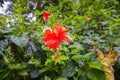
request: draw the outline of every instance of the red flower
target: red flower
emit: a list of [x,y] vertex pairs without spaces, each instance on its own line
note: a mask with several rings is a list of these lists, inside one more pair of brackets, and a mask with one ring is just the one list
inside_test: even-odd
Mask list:
[[69,30],[64,30],[61,25],[57,24],[54,25],[54,30],[52,31],[49,29],[46,30],[44,35],[44,39],[43,39],[45,43],[45,45],[51,48],[52,49],[57,50],[55,49],[59,48],[60,43],[63,41],[70,42],[70,40],[66,35],[68,31]]
[[58,59],[59,55],[59,53],[57,51],[54,57],[54,61],[56,61]]
[[91,18],[90,14],[89,16],[88,14],[87,19],[90,20]]
[[45,10],[42,16],[42,18],[45,19],[43,20],[47,22],[50,16],[50,13],[46,11]]

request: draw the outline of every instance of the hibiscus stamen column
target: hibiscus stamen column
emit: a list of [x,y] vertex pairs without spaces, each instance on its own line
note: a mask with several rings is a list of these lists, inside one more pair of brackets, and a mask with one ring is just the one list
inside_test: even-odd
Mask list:
[[56,61],[58,59],[59,55],[59,48],[58,48],[55,55],[54,56],[54,61]]

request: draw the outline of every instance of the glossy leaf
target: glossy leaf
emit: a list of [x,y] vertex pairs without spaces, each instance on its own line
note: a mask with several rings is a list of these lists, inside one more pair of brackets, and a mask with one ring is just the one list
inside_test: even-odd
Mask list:
[[92,68],[100,70],[103,70],[101,65],[100,62],[96,61],[95,62],[91,62],[89,63],[89,67]]
[[76,75],[77,70],[78,71],[77,67],[72,64],[74,63],[69,63],[62,71],[62,76],[67,78],[68,77],[72,77],[75,73]]
[[27,75],[28,75],[28,72],[25,70],[20,70],[22,71],[18,71],[18,75],[22,76]]
[[87,74],[90,79],[93,80],[106,80],[104,74],[105,73],[99,70],[93,69],[92,69],[87,73],[89,74]]
[[45,80],[52,80],[47,76],[45,76]]

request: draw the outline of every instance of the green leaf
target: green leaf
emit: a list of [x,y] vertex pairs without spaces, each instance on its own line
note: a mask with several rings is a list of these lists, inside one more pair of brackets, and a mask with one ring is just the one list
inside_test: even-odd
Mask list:
[[77,54],[79,50],[80,49],[73,49],[70,54]]
[[20,70],[22,71],[18,71],[18,75],[22,76],[27,75],[28,75],[28,72],[25,70]]
[[69,0],[58,0],[63,3],[71,1]]
[[105,77],[104,72],[100,71],[101,70],[92,69],[88,72],[87,76],[88,74],[89,79],[94,80],[106,80]]
[[0,80],[2,80],[7,77],[10,73],[10,71],[6,71],[1,74],[0,75]]
[[8,40],[6,39],[1,39],[0,42],[0,51],[3,51],[7,48],[8,44]]
[[10,64],[9,67],[11,69],[23,69],[27,67],[25,64],[19,63],[17,64]]
[[28,40],[22,37],[23,38],[16,37],[18,36],[11,35],[10,38],[11,41],[20,47],[25,47],[27,43]]
[[38,16],[42,14],[43,13],[38,10],[35,10],[35,14]]
[[83,69],[79,69],[78,74],[77,72],[77,77],[78,79],[81,75],[83,71],[81,70]]
[[47,71],[51,68],[47,67],[45,67],[41,69],[40,68],[39,73],[42,73]]
[[100,70],[102,70],[102,66],[101,66],[100,62],[96,61],[97,62],[91,62],[89,63],[89,67],[92,68]]
[[80,77],[79,80],[87,80],[88,79],[87,72],[83,72]]
[[69,62],[69,63],[62,71],[62,76],[65,77],[72,77],[75,73],[76,75],[76,73],[78,70],[76,66],[71,62]]
[[2,68],[0,68],[0,72],[3,72],[5,70]]
[[52,79],[47,76],[45,76],[45,80],[50,80]]
[[12,30],[6,31],[8,30],[1,30],[0,28],[0,35],[3,34],[1,35],[6,35],[10,33],[11,33]]
[[84,59],[87,61],[89,61],[91,58],[92,53],[91,52],[84,55]]
[[78,66],[83,66],[84,64],[84,59],[83,55],[76,55],[72,56],[72,59],[76,62],[78,62],[76,63],[80,65]]
[[45,61],[45,65],[51,64],[53,61],[52,59],[48,59]]
[[59,77],[54,80],[69,80],[67,78],[63,77]]
[[59,56],[57,60],[54,62],[59,63],[60,63],[65,60],[68,60],[70,58],[68,56],[62,55],[63,56]]
[[41,64],[39,60],[32,58],[27,62],[30,64],[32,64],[36,66],[40,66],[40,64]]
[[72,56],[73,61],[74,60],[78,60],[84,57],[82,56],[84,55],[76,55]]

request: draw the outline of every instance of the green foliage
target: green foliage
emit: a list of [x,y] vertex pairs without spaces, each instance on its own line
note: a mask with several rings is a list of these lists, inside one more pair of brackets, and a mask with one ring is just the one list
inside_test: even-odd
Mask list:
[[96,70],[92,69],[94,70],[90,70],[88,73],[88,77],[92,80],[106,80],[103,72]]
[[[31,1],[25,0],[21,0],[17,1],[14,1],[12,14],[4,16],[5,15],[0,15],[0,56],[0,80],[39,80],[37,79],[46,80],[105,80],[105,76],[102,68],[100,63],[97,58],[95,53],[93,50],[93,45],[96,45],[105,52],[108,51],[109,47],[109,43],[115,43],[116,47],[115,48],[119,53],[120,51],[120,14],[119,16],[120,10],[120,2],[117,0],[77,0],[80,2],[76,3],[75,0],[60,0],[56,1],[52,0],[29,0]],[[68,36],[70,37],[71,41],[69,44],[65,43],[61,43],[60,51],[58,59],[55,62],[54,59],[55,51],[50,49],[46,47],[43,41],[44,31],[49,28],[53,28],[53,24],[55,24],[56,23],[60,23],[63,27],[69,31]],[[51,15],[49,18],[48,22],[44,22],[42,18],[43,11],[48,11]],[[118,60],[114,67],[115,71],[115,75],[120,70],[120,66],[119,57]],[[37,4],[37,8],[33,9],[33,7],[31,7],[31,3],[35,3]],[[27,18],[27,17],[30,12],[33,16],[31,18]],[[91,15],[91,19],[86,18]],[[31,20],[36,16],[36,20]],[[119,76],[116,76],[116,80],[117,80]],[[10,26],[9,28],[7,25],[8,23]]]

